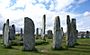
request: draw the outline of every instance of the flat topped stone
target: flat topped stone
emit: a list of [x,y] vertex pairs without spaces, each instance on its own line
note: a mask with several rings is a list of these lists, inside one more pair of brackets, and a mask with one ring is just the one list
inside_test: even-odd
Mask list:
[[26,51],[30,51],[35,50],[35,39],[34,35],[35,29],[34,23],[30,18],[26,17],[24,19],[24,35],[23,39],[24,45],[24,50]]

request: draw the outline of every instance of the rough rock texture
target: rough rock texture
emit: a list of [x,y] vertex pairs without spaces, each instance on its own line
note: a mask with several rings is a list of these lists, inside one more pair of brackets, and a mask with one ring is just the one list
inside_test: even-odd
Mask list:
[[9,27],[9,34],[10,40],[15,40],[15,26],[13,25]]
[[60,49],[61,48],[62,40],[62,35],[61,31],[60,22],[59,16],[58,15],[55,19],[54,25],[54,29],[53,40],[53,49]]
[[53,35],[52,30],[48,30],[47,33],[48,38],[51,39],[53,38]]
[[4,26],[5,24],[3,33],[4,37],[3,36],[4,39],[4,45],[6,48],[11,47],[11,41],[9,35],[10,37],[9,32],[9,19],[7,19],[6,24],[5,22]]
[[35,29],[34,23],[30,18],[26,17],[25,16],[24,23],[24,35],[23,40],[24,44],[23,42],[24,46],[24,50],[26,51],[30,51],[35,50],[35,39],[34,35]]
[[41,36],[44,41],[45,39],[45,34],[46,22],[46,15],[43,15],[43,17],[42,22],[43,20],[42,25],[42,35]]

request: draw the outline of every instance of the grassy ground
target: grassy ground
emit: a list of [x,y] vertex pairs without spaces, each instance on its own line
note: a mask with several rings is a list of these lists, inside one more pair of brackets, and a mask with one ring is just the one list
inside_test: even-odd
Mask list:
[[[34,52],[36,51],[32,52],[23,52],[22,50],[22,46],[17,45],[19,46],[13,46],[13,48],[11,49],[7,49],[2,46],[2,44],[0,44],[0,55],[90,55],[90,39],[78,39],[77,41],[80,45],[75,46],[75,48],[69,48],[65,50],[53,50],[51,49],[52,45],[52,41],[53,40],[49,39],[46,41],[50,43],[46,44],[38,45],[34,46],[36,47],[38,51]],[[38,41],[38,40],[37,39],[37,41]]]

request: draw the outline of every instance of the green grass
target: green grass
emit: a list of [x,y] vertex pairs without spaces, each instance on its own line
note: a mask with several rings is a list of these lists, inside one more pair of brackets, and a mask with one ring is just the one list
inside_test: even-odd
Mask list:
[[[42,41],[41,40],[36,40],[37,43],[39,44],[35,46],[38,51],[32,51],[32,52],[24,52],[24,51],[22,51],[22,49],[23,47],[19,45],[18,46],[12,46],[13,48],[12,49],[7,49],[3,47],[2,44],[0,44],[0,55],[90,55],[90,39],[79,39],[77,41],[79,43],[79,45],[75,46],[75,48],[69,48],[65,50],[52,50],[51,46],[52,47],[52,40],[51,39],[47,39],[47,42],[49,42],[48,44],[42,44]],[[0,40],[1,41],[1,40]],[[65,43],[65,42],[64,42]],[[41,44],[41,45],[40,45]],[[65,45],[65,44],[64,45]]]

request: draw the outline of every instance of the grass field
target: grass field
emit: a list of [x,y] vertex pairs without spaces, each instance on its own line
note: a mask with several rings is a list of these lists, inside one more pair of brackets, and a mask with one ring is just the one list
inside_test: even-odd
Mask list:
[[11,46],[14,48],[10,49],[7,49],[2,46],[2,44],[0,44],[0,55],[90,55],[90,39],[79,39],[76,41],[80,44],[74,47],[76,48],[69,48],[65,50],[53,50],[51,49],[52,45],[52,40],[48,39],[47,41],[50,43],[48,44],[37,45],[35,46],[38,51],[27,52],[23,52],[22,50],[22,46],[18,45],[19,46]]

